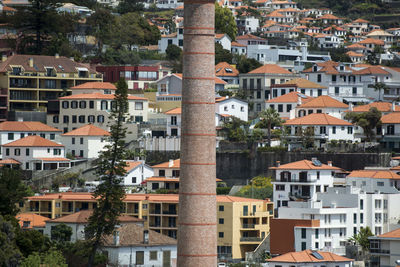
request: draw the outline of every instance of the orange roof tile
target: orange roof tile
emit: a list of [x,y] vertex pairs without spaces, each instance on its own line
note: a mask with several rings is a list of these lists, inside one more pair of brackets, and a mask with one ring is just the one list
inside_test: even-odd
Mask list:
[[275,64],[266,64],[256,69],[249,72],[249,74],[293,74],[293,73]]
[[6,121],[1,123],[0,124],[0,131],[21,132],[61,132],[61,130],[49,126],[43,123],[35,121]]
[[352,126],[352,124],[351,123],[341,119],[322,113],[313,113],[306,116],[292,119],[285,122],[284,125],[332,125],[337,126],[335,125],[346,126]]
[[[35,227],[37,227],[41,228],[45,227],[46,221],[50,218],[31,213],[21,213],[17,215],[16,214],[16,218],[19,222],[20,227],[23,229],[31,229]],[[29,225],[26,227],[24,227],[24,222],[29,222]]]
[[11,164],[18,164],[18,165],[22,163],[14,159],[10,158],[7,159],[4,159],[0,160],[0,166]]
[[141,161],[125,161],[126,165],[124,168],[126,172],[128,172],[134,169],[139,166],[144,162]]
[[[92,215],[93,211],[89,210],[81,210],[83,211],[76,212],[72,214],[49,220],[47,217],[47,222],[56,223],[70,223],[85,224],[88,222],[88,218]],[[126,215],[118,216],[118,220],[123,223],[130,222],[142,222],[145,220],[134,217]]]
[[400,237],[400,228],[398,229],[397,229],[393,231],[388,232],[384,234],[378,236],[378,237],[383,238],[392,238],[399,239]]
[[33,136],[28,136],[9,143],[2,145],[5,147],[65,147],[62,145],[54,142],[39,136],[31,135]]
[[363,40],[357,43],[360,44],[371,44],[383,46],[384,45],[384,41],[383,40],[379,40],[371,38],[367,38]]
[[373,102],[369,104],[364,105],[356,106],[353,108],[353,112],[367,112],[372,108],[374,107],[378,109],[379,111],[384,112],[400,111],[400,106],[395,105],[395,110],[392,110],[393,104],[388,102],[383,102],[379,101],[377,102]]
[[331,14],[326,14],[318,18],[318,19],[322,20],[323,19],[335,20],[342,19],[340,18],[339,18]]
[[[84,94],[78,94],[67,96],[61,97],[58,99],[64,100],[83,99],[104,99],[106,100],[115,98],[115,95],[113,94],[92,93],[87,93],[89,94],[82,93]],[[147,101],[147,99],[146,98],[129,95],[128,96],[128,100],[138,100]]]
[[110,133],[107,131],[92,124],[88,124],[71,131],[64,134],[61,135],[63,136],[110,136]]
[[349,51],[345,53],[350,57],[364,57],[364,55],[359,53],[357,53],[353,51]]
[[358,75],[364,75],[377,74],[386,75],[391,74],[382,68],[378,66],[370,66],[363,69],[359,70],[357,70],[353,71],[353,74]]
[[299,108],[343,108],[347,109],[348,107],[348,105],[333,98],[329,96],[325,95],[322,95],[318,97],[313,99],[310,101],[299,106]]
[[286,164],[281,165],[278,167],[271,167],[268,169],[281,170],[288,170],[286,169],[295,170],[340,170],[342,169],[334,166],[332,166],[325,164],[320,165],[322,166],[317,166],[312,163],[312,161],[308,160],[301,160],[299,161],[293,162]]
[[182,111],[182,108],[180,107],[176,108],[174,108],[165,112],[166,115],[181,115]]
[[382,116],[381,119],[381,123],[386,124],[400,124],[400,112],[393,112]]
[[317,83],[315,83],[303,78],[295,78],[283,84],[293,85],[291,84],[294,84],[298,86],[296,87],[303,88],[322,89],[324,89],[328,88]]
[[358,43],[357,43],[350,45],[346,46],[347,49],[366,49],[366,47]]
[[180,167],[180,159],[177,159],[172,161],[172,165],[170,167],[170,161],[169,161],[159,164],[152,166],[152,168],[168,168],[179,169]]
[[234,41],[231,43],[231,46],[240,47],[247,47],[247,46]]
[[266,40],[262,38],[251,34],[246,34],[244,35],[238,36],[237,35],[236,40],[245,40],[250,39],[261,40],[265,41]]
[[395,156],[397,157],[392,157],[392,160],[400,160],[400,156]]
[[291,252],[275,257],[271,259],[267,259],[266,261],[271,262],[278,262],[299,263],[322,262],[351,262],[355,260],[351,259],[329,252],[325,252],[319,251],[318,252],[322,257],[322,259],[318,259],[312,255],[313,251],[311,250],[303,250],[305,251],[295,252]]
[[369,23],[369,21],[359,18],[355,20],[354,19],[353,24],[354,22],[359,23]]
[[302,102],[307,102],[314,98],[307,96],[296,91],[294,91],[272,99],[266,101],[266,103],[296,103],[298,102],[298,98],[301,97]]
[[239,75],[239,71],[233,66],[226,62],[219,62],[215,67],[216,76],[225,76],[236,77]]
[[386,170],[354,170],[356,171],[352,171],[347,177],[348,178],[353,178],[351,177],[358,178],[366,178],[385,179],[400,179],[400,175],[399,175],[392,171]]
[[87,82],[70,88],[71,89],[105,89],[116,90],[116,86],[114,84],[107,82]]

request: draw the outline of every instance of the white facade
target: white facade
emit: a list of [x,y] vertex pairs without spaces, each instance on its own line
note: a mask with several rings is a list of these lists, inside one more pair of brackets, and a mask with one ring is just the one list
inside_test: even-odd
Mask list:
[[[152,168],[146,164],[145,163],[144,161],[127,161],[128,169],[125,176],[123,178],[123,185],[126,186],[137,186],[139,185],[148,178],[154,176],[154,172]],[[133,168],[129,168],[130,164],[130,162],[132,162],[134,167]],[[139,163],[140,164],[135,164],[135,163]]]
[[230,37],[226,34],[216,34],[215,41],[217,43],[221,44],[223,48],[229,51],[231,51],[231,43],[232,41]]
[[218,114],[223,115],[227,115],[236,117],[244,121],[248,121],[248,103],[244,101],[240,100],[236,98],[227,98],[224,100],[216,101],[215,108],[215,112]]
[[100,152],[103,151],[105,146],[109,144],[107,137],[101,136],[62,136],[62,140],[61,142],[66,148],[66,153],[75,156],[83,158],[98,158]]
[[180,137],[181,135],[181,114],[167,114],[167,136],[176,136]]
[[343,45],[343,39],[335,35],[325,35],[327,36],[319,37],[317,39],[318,43],[320,48],[338,48]]

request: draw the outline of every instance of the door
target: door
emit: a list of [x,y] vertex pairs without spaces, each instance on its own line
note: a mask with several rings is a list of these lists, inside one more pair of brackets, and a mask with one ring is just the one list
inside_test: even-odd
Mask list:
[[171,265],[171,252],[169,251],[163,251],[163,267],[170,267]]

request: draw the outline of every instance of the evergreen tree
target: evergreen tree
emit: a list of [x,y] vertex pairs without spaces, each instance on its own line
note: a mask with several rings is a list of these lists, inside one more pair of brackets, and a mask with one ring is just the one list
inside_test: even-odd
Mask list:
[[273,126],[280,126],[282,122],[282,118],[281,120],[279,113],[276,110],[272,108],[268,108],[260,113],[260,118],[261,120],[259,125],[255,125],[259,128],[267,128],[268,132],[268,146],[271,146],[271,131]]
[[224,33],[228,35],[231,39],[233,42],[236,38],[237,32],[238,32],[236,22],[234,17],[232,13],[228,8],[219,6],[217,2],[215,4],[215,29],[216,33]]
[[126,172],[124,168],[126,165],[124,161],[126,157],[125,144],[126,130],[124,123],[128,109],[127,90],[128,90],[126,82],[121,78],[117,84],[117,89],[115,93],[115,98],[110,117],[112,124],[110,127],[110,143],[103,152],[99,155],[99,163],[96,172],[102,183],[96,189],[93,195],[98,200],[97,205],[88,221],[88,224],[85,230],[90,243],[91,249],[88,262],[89,267],[93,266],[95,255],[97,250],[101,244],[103,235],[109,235],[113,233],[115,226],[119,223],[118,218],[123,207],[123,199],[126,195],[121,183],[122,178]]

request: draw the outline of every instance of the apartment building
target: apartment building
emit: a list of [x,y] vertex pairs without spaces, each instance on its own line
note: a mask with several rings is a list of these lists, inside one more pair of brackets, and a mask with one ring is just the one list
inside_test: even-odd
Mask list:
[[277,84],[271,85],[271,88],[272,94],[270,95],[271,99],[284,95],[290,92],[296,91],[304,95],[312,97],[315,97],[328,94],[328,88],[317,83],[312,82],[303,78],[297,78],[286,82],[286,83],[281,84]]
[[[83,83],[91,81],[102,81],[102,75],[93,70],[84,64],[76,62],[65,57],[53,56],[25,55],[14,55],[7,57],[3,55],[0,65],[0,73],[1,103],[3,107],[6,107],[6,111],[24,111],[29,112],[36,111],[47,112],[47,104],[49,100],[57,99],[64,90]],[[1,115],[1,119],[6,119],[7,112],[0,111]]]
[[269,108],[276,109],[282,119],[288,120],[293,112],[292,112],[297,106],[307,102],[313,99],[313,97],[308,96],[301,93],[297,91],[293,91],[295,89],[288,89],[291,90],[290,92],[275,98],[269,99],[271,100],[266,101],[266,109]]
[[399,257],[398,253],[400,250],[400,229],[396,229],[387,233],[371,237],[369,237],[370,245],[370,253],[372,257],[372,266],[395,267],[399,265],[398,260],[399,262]]
[[301,117],[315,113],[324,113],[336,118],[341,119],[344,111],[346,111],[349,109],[349,105],[346,104],[326,95],[322,95],[296,107],[291,117],[291,119],[295,117]]
[[381,117],[381,132],[380,130],[381,135],[380,142],[383,147],[388,148],[393,150],[396,149],[400,150],[400,112],[392,112]]
[[275,84],[282,84],[296,77],[297,75],[277,65],[273,64],[266,64],[248,73],[239,75],[240,84],[240,88],[246,93],[247,97],[249,103],[253,103],[253,108],[249,112],[249,117],[254,116],[260,112],[265,108],[265,101],[270,99],[271,91],[271,86]]
[[[231,259],[241,259],[245,258],[245,253],[252,251],[269,235],[270,220],[273,216],[273,203],[268,200],[251,199],[238,197],[217,195],[217,209],[218,223],[217,227],[218,235],[218,254],[220,258]],[[144,219],[144,224],[145,228],[176,238],[178,222],[178,209],[179,195],[175,194],[127,194],[124,200],[124,215],[128,215]],[[96,201],[90,193],[52,193],[39,196],[27,197],[23,205],[21,202],[21,212],[25,212],[37,214],[54,219],[62,216],[69,215],[81,210],[92,210]]]

